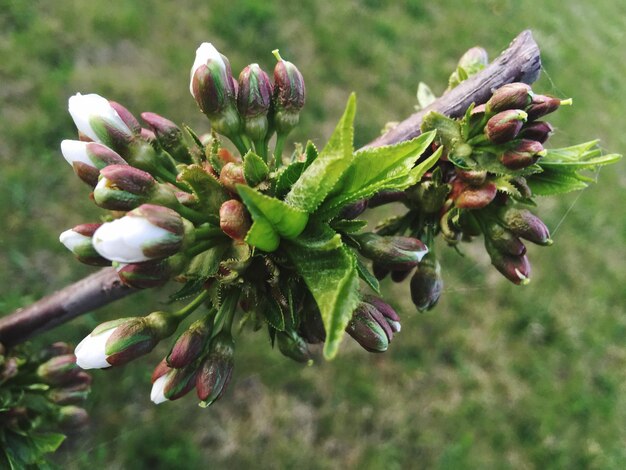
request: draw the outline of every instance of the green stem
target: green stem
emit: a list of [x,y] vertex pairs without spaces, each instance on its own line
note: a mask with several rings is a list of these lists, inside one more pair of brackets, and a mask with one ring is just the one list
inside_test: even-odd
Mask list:
[[275,145],[274,154],[276,161],[281,162],[282,162],[282,156],[286,135],[284,134],[277,134],[276,143]]
[[173,314],[173,316],[181,320],[186,317],[194,311],[208,298],[209,294],[208,290],[204,290],[201,294],[196,297],[193,301]]
[[202,253],[212,248],[219,244],[214,240],[207,240],[201,242],[194,245],[185,252],[186,255],[190,257],[194,257],[201,253]]
[[223,301],[215,317],[215,323],[214,336],[222,331],[226,331],[230,332],[232,327],[233,322],[240,294],[240,291],[236,290],[230,290],[225,296]]
[[204,224],[194,230],[196,239],[207,239],[214,238],[220,236],[224,236],[224,234],[220,228],[213,226],[209,224]]
[[175,174],[164,168],[157,166],[154,169],[156,176],[160,178],[164,181],[171,184],[184,191],[188,192],[189,190],[188,186],[184,183],[177,181]]
[[267,163],[267,147],[265,143],[264,139],[260,139],[253,142],[256,153]]
[[183,205],[181,202],[175,209],[181,216],[195,224],[204,224],[207,222],[207,218],[201,213],[193,209]]
[[232,136],[227,136],[233,143],[235,145],[239,152],[242,157],[248,152],[249,148],[247,148],[247,147],[242,139],[241,135],[237,134]]

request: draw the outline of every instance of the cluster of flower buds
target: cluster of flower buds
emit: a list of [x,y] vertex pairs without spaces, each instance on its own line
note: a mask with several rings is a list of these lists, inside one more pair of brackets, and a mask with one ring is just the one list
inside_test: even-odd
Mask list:
[[302,75],[294,64],[281,58],[277,51],[273,51],[278,61],[274,70],[274,80],[272,84],[267,73],[256,63],[249,65],[242,70],[237,81],[233,76],[229,60],[210,43],[203,43],[196,52],[196,59],[191,70],[190,91],[201,110],[209,118],[213,130],[229,138],[241,151],[246,148],[246,141],[252,142],[255,150],[262,158],[267,158],[268,144],[273,134],[277,134],[275,157],[280,158],[284,139],[298,123],[300,111],[305,103],[305,87]]
[[226,389],[232,374],[234,362],[234,343],[231,333],[227,330],[223,330],[213,336],[212,326],[204,318],[195,322],[185,331],[180,335],[169,353],[154,370],[152,377],[152,385],[151,399],[154,403],[158,404],[180,398],[195,388],[201,406],[208,406],[220,398]]
[[354,312],[352,317],[345,331],[360,344],[366,351],[379,353],[386,351],[395,334],[401,331],[400,318],[393,308],[381,299],[374,296],[365,296]]
[[[58,342],[44,348],[34,355],[26,355],[18,351],[6,352],[0,344],[0,385],[6,386],[7,395],[3,396],[3,408],[0,412],[0,426],[18,430],[22,433],[30,429],[31,423],[53,419],[53,422],[46,422],[47,425],[57,424],[69,432],[84,428],[89,422],[86,410],[81,407],[90,393],[91,376],[78,367],[71,347],[65,343]],[[24,398],[24,394],[39,394],[45,399],[45,410],[43,404],[31,408],[24,404],[32,402]],[[9,395],[13,392],[17,394],[14,403]],[[70,418],[72,423],[67,422]]]

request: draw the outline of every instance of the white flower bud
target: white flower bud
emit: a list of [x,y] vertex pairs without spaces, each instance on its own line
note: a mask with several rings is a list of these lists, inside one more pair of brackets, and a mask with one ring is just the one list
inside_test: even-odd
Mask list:
[[93,246],[100,255],[109,260],[125,263],[134,263],[167,257],[176,253],[182,245],[184,229],[182,219],[175,211],[159,206],[144,204],[124,217],[102,225],[93,235]]
[[89,157],[87,150],[88,142],[69,140],[63,140],[61,143],[61,150],[64,157],[67,162],[72,165],[76,162],[82,163],[91,167],[97,168],[93,161]]
[[155,380],[152,387],[151,391],[150,400],[156,404],[159,404],[168,401],[164,393],[165,388],[168,382],[169,376],[172,372],[168,372]]
[[191,69],[190,78],[190,92],[194,97],[193,82],[195,73],[202,65],[207,65],[210,60],[220,69],[225,77],[227,73],[227,67],[219,51],[210,43],[205,42],[200,45],[196,51],[196,55],[194,63]]
[[133,137],[133,133],[126,123],[123,121],[117,112],[111,105],[108,100],[96,94],[91,94],[83,95],[79,93],[69,98],[68,109],[79,131],[94,141],[108,145],[118,143],[122,140],[131,140]]
[[74,231],[72,228],[61,233],[59,237],[59,241],[69,250],[74,253],[78,251],[87,246],[91,248],[91,237],[83,235],[79,233]]
[[105,350],[107,341],[111,335],[115,332],[116,328],[113,327],[107,330],[99,332],[96,334],[93,333],[84,338],[78,345],[75,350],[76,362],[78,366],[84,369],[107,368],[111,366],[107,361],[107,357]]

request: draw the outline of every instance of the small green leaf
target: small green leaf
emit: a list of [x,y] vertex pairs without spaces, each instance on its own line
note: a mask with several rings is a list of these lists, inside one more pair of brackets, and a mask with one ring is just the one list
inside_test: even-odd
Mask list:
[[205,278],[196,278],[198,279],[193,279],[186,282],[183,287],[173,294],[169,296],[169,302],[172,302],[185,299],[195,295],[201,292],[204,288]]
[[250,151],[243,157],[243,169],[246,182],[252,187],[256,186],[265,180],[269,174],[269,168],[262,158],[251,151]]
[[360,231],[367,226],[368,222],[364,220],[345,220],[347,219],[339,220],[336,219],[332,221],[331,225],[334,230],[338,232],[346,233],[347,234],[356,233]]
[[432,102],[436,100],[436,97],[428,85],[421,81],[418,85],[417,94],[417,98],[419,109],[423,109],[429,106]]
[[502,176],[497,178],[493,181],[495,184],[497,190],[504,193],[517,198],[522,198],[522,196],[518,189],[513,185],[507,177]]
[[284,314],[280,306],[272,296],[268,296],[263,309],[263,314],[268,324],[278,331],[285,331],[285,319]]
[[339,240],[339,247],[336,242],[338,236],[329,226],[319,226],[317,229],[318,237],[314,238],[310,236],[297,239],[288,244],[288,254],[313,296],[320,310],[327,336],[324,348],[324,356],[328,359],[332,359],[336,354],[347,325],[359,301],[358,284],[358,276],[356,268],[356,259],[352,251],[347,249]]
[[224,254],[229,249],[230,243],[224,243],[213,247],[195,256],[190,262],[185,274],[188,278],[200,279],[204,280],[215,275],[218,270],[220,261],[221,261]]
[[276,250],[280,243],[280,237],[268,220],[261,216],[256,218],[245,238],[245,242],[262,250],[268,252],[272,252]]
[[409,182],[408,186],[412,186],[416,184],[421,180],[425,173],[429,171],[437,162],[440,158],[444,147],[439,147],[433,154],[421,162],[412,169],[409,176]]
[[378,279],[371,273],[367,267],[362,261],[362,260],[357,258],[357,268],[359,277],[375,292],[380,295],[380,285]]
[[199,164],[193,164],[185,167],[180,174],[179,178],[191,187],[198,200],[199,209],[208,214],[210,223],[219,224],[219,210],[222,204],[230,198],[223,187],[216,178],[208,173]]
[[431,111],[423,119],[421,127],[422,132],[437,130],[437,140],[443,145],[449,148],[453,148],[456,142],[461,140],[461,130],[459,122],[435,111]]
[[[244,203],[250,212],[255,222],[262,221],[261,225],[268,223],[275,232],[282,237],[288,239],[292,239],[298,236],[304,229],[308,221],[308,214],[304,211],[294,207],[278,199],[267,196],[245,185],[237,185],[237,189]],[[267,227],[257,227],[255,230],[263,229],[263,231],[267,232]]]
[[313,213],[325,199],[335,186],[349,166],[353,157],[353,124],[356,108],[355,94],[351,94],[344,113],[328,142],[320,154],[302,174],[285,198],[286,202],[309,213]]
[[304,161],[295,161],[281,171],[277,177],[274,192],[276,197],[282,200],[303,173],[313,162],[317,158],[318,154],[316,147],[310,140],[307,144],[305,151],[305,157]]

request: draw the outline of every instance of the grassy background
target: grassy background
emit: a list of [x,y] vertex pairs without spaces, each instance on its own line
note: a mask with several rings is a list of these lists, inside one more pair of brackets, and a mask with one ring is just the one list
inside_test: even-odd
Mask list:
[[[90,408],[93,424],[89,431],[72,439],[56,459],[65,468],[285,468],[624,468],[626,464],[626,318],[623,313],[626,302],[626,218],[624,214],[626,171],[621,163],[600,173],[599,184],[579,194],[544,201],[539,212],[553,231],[556,244],[548,249],[529,247],[535,275],[530,286],[516,289],[496,274],[478,246],[468,248],[464,259],[448,251],[444,260],[446,294],[434,312],[418,316],[411,307],[406,286],[385,286],[403,315],[403,330],[385,355],[369,355],[347,340],[337,360],[301,368],[270,349],[264,334],[247,334],[238,341],[235,375],[227,397],[207,411],[196,408],[193,397],[156,407],[149,402],[149,374],[165,349],[120,370],[96,372]],[[584,1],[443,0],[438,2],[378,0],[275,2],[214,0],[84,2],[75,0],[0,0],[0,312],[7,313],[92,271],[73,260],[58,242],[58,232],[99,215],[88,199],[86,187],[76,179],[60,155],[59,141],[75,135],[65,100],[77,91],[98,93],[125,104],[132,112],[155,111],[200,130],[208,125],[188,93],[188,72],[198,43],[212,40],[238,70],[252,61],[271,69],[273,47],[298,64],[306,79],[309,100],[294,140],[310,138],[321,144],[328,136],[351,90],[358,94],[357,145],[371,140],[385,122],[411,114],[417,82],[424,81],[440,93],[460,53],[480,44],[496,56],[520,30],[531,27],[541,48],[545,72],[535,89],[574,99],[575,105],[550,118],[559,130],[551,145],[572,143],[599,137],[607,149],[623,153],[626,148],[626,84],[623,52],[626,48],[626,3],[619,0]],[[66,340],[75,343],[100,321],[117,316],[142,314],[158,307],[164,296],[144,292],[47,334],[38,341]]]

